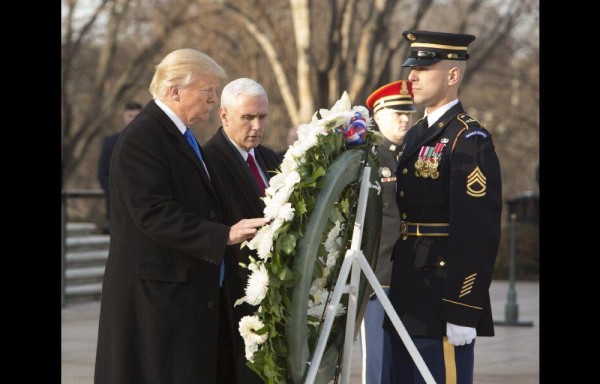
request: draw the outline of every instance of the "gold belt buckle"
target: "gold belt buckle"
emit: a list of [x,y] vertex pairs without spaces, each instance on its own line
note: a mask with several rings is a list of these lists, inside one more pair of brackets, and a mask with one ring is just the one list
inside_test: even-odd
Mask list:
[[406,235],[407,233],[407,226],[408,228],[407,222],[403,221],[401,221],[400,226],[400,230],[402,235]]

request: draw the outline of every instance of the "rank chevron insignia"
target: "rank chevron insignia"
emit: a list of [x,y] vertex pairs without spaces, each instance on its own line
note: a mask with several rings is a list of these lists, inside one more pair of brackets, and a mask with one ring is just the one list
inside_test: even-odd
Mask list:
[[459,296],[461,298],[466,295],[470,294],[476,278],[477,273],[471,274],[473,275],[468,276],[464,279],[462,287]]
[[474,197],[482,197],[486,195],[486,178],[478,166],[467,176],[467,195]]

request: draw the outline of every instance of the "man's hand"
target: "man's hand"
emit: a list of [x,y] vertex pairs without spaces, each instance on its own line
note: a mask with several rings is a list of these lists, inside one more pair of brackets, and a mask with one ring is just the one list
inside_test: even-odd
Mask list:
[[466,344],[470,344],[477,336],[476,329],[471,327],[467,327],[456,325],[451,323],[447,323],[446,332],[448,338],[448,342],[456,346],[461,346]]
[[257,231],[257,228],[262,226],[268,223],[268,220],[264,218],[255,218],[251,219],[243,219],[238,222],[231,227],[228,240],[227,245],[231,245],[241,243],[246,240],[253,238]]

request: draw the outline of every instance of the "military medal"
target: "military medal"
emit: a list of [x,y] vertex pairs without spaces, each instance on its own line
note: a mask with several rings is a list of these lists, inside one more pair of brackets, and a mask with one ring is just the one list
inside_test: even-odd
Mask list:
[[437,171],[438,166],[438,162],[436,158],[432,158],[429,162],[428,160],[428,168],[430,172],[434,172]]
[[442,150],[443,150],[446,144],[443,140],[448,141],[447,139],[442,139],[442,141],[437,143],[433,151],[434,152],[431,159],[430,166],[430,177],[435,180],[435,179],[439,178],[439,173],[438,168],[441,158],[442,154]]
[[424,146],[420,149],[418,160],[414,163],[416,177],[421,177],[425,178],[438,179],[440,175],[438,168],[441,160],[442,152],[448,141],[448,139],[444,138],[433,147],[429,146]]
[[[414,166],[416,170],[420,170],[424,167],[425,163],[424,158],[425,158],[425,154],[427,150],[427,146],[423,146],[420,151],[418,160],[415,162]],[[416,176],[419,177],[421,176]]]
[[437,170],[437,166],[438,166],[433,147],[428,147],[427,153],[426,156],[427,159],[426,166],[427,169],[426,176],[423,177],[434,177],[432,176]]
[[386,178],[391,176],[391,172],[390,168],[386,167],[382,167],[381,172],[381,176],[386,177]]

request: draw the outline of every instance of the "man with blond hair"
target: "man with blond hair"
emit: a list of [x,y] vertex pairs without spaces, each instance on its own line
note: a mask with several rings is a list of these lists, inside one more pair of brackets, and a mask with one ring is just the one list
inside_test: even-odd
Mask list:
[[159,384],[236,383],[232,377],[233,355],[229,348],[234,328],[225,298],[227,262],[223,263],[227,246],[236,246],[254,236],[258,227],[266,223],[263,218],[245,219],[231,225],[226,224],[229,213],[221,198],[227,193],[189,128],[207,120],[218,99],[217,88],[226,73],[211,57],[192,49],[179,49],[168,54],[157,66],[149,89],[153,98],[119,136],[110,164],[111,226],[110,248],[104,276],[99,325],[95,373],[95,384]]

